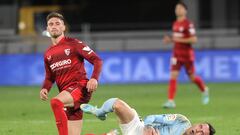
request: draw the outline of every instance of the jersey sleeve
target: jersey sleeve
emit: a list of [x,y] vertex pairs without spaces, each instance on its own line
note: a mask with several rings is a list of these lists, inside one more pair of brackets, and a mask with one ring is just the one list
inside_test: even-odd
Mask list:
[[84,42],[79,41],[76,48],[77,48],[77,51],[80,55],[94,66],[93,72],[91,78],[93,78],[97,80],[98,80],[102,69],[102,63],[103,63],[100,57],[88,46],[83,43]]
[[55,80],[48,65],[47,61],[44,57],[45,74],[45,78],[42,86],[42,90],[44,88],[48,90],[49,92]]
[[144,123],[146,125],[151,125],[153,126],[158,125],[162,125],[162,124],[166,125],[170,125],[174,124],[176,119],[177,119],[177,115],[175,114],[164,114],[162,115],[150,115],[145,118]]
[[179,123],[189,122],[190,123],[188,119],[184,116],[180,114],[165,114],[161,115],[150,115],[145,118],[144,123],[146,125],[154,126],[159,125],[173,125]]

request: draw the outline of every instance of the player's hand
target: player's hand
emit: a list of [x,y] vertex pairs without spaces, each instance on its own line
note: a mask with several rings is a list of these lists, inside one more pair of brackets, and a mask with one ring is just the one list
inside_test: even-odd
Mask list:
[[166,35],[164,35],[163,39],[163,43],[166,44],[168,44],[172,42],[172,40],[170,36]]
[[40,99],[44,101],[46,101],[48,98],[48,90],[46,89],[42,89],[40,92]]
[[87,86],[88,92],[92,92],[96,90],[98,85],[98,81],[96,79],[92,78],[87,82]]
[[144,131],[144,135],[160,135],[159,131],[150,126],[151,127],[145,126]]
[[174,37],[171,39],[175,42],[179,42],[181,39],[182,38]]

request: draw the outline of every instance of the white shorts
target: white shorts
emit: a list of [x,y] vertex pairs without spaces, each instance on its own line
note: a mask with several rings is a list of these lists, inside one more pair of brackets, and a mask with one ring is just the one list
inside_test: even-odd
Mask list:
[[132,121],[126,124],[120,124],[120,127],[123,135],[143,135],[144,122],[143,124],[142,120],[141,122],[138,115],[136,111],[133,109],[134,113],[135,113],[134,117]]

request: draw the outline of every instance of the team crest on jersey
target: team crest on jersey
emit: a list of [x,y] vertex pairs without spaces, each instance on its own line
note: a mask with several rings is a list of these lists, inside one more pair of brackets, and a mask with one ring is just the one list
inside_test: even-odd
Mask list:
[[169,121],[174,121],[176,119],[176,115],[174,114],[168,114],[170,115],[166,115],[166,120]]
[[70,52],[70,49],[65,49],[64,51],[67,56],[69,56]]
[[50,54],[48,57],[47,55],[47,60],[50,61],[52,57],[51,56]]

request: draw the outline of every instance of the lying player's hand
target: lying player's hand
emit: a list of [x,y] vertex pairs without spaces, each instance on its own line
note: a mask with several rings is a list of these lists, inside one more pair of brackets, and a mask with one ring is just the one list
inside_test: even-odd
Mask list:
[[46,89],[42,89],[40,92],[40,99],[44,100],[45,102],[48,98],[48,90]]
[[166,35],[164,35],[163,39],[163,43],[166,44],[168,44],[172,42],[172,40],[170,36]]
[[92,78],[88,81],[87,86],[88,92],[92,92],[96,90],[98,85],[98,81],[96,79]]
[[145,126],[144,131],[144,135],[160,135],[160,133],[158,132],[159,131],[150,126]]

